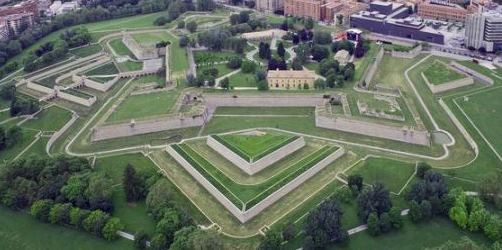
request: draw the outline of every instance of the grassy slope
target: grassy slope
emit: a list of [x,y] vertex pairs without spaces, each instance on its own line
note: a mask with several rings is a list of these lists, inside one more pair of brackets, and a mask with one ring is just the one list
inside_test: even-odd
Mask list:
[[356,174],[360,174],[366,184],[372,184],[378,182],[384,184],[391,192],[398,193],[415,171],[415,164],[393,160],[386,158],[377,158],[371,157],[366,160],[361,162],[352,168],[346,173],[347,175]]
[[0,249],[24,249],[28,250],[37,249],[44,249],[59,250],[68,249],[91,250],[103,249],[118,250],[133,249],[132,242],[121,239],[111,242],[105,240],[86,233],[56,225],[47,224],[40,222],[23,212],[15,212],[0,207],[0,221],[2,221],[2,225],[0,228]]
[[56,131],[67,123],[71,118],[71,112],[65,109],[55,106],[53,106],[43,111],[33,119],[29,120],[21,125],[22,127],[39,130],[44,131]]
[[229,143],[237,148],[242,151],[251,158],[253,158],[276,145],[280,144],[286,140],[288,140],[292,136],[273,134],[267,134],[258,136],[250,135],[225,135],[219,136]]
[[436,85],[456,80],[464,78],[464,76],[450,69],[442,63],[438,62],[439,61],[434,61],[429,65],[427,69],[423,71],[424,75],[426,76],[430,83]]
[[103,49],[102,48],[100,44],[94,44],[92,45],[91,45],[84,47],[70,50],[70,53],[79,57],[85,57],[99,52]]
[[165,114],[169,113],[169,112],[175,103],[177,99],[179,92],[175,91],[162,91],[160,92],[146,94],[134,95],[130,96],[125,100],[120,105],[112,114],[107,121],[113,122],[114,121],[122,121],[137,118],[141,118]]
[[123,56],[129,56],[134,59],[134,55],[127,47],[122,41],[122,38],[117,38],[112,40],[109,43],[112,48],[116,54]]
[[235,87],[256,87],[256,79],[254,74],[239,72],[229,77],[230,86]]

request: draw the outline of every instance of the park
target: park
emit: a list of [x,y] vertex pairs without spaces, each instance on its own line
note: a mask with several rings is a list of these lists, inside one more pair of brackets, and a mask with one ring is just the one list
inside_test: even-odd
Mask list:
[[[470,231],[456,219],[454,205],[441,212],[430,211],[439,207],[431,197],[411,198],[420,185],[441,185],[446,191],[436,198],[480,199],[483,189],[491,189],[502,163],[502,137],[497,129],[502,121],[502,68],[494,65],[487,66],[465,57],[431,50],[426,43],[389,46],[365,39],[357,49],[348,41],[333,41],[331,37],[339,28],[316,23],[312,28],[306,19],[217,7],[209,10],[186,11],[167,21],[168,12],[164,11],[76,25],[66,28],[89,38],[84,44],[67,48],[57,60],[43,64],[47,59],[37,59],[0,80],[0,134],[5,140],[0,149],[0,181],[8,174],[27,180],[24,185],[11,181],[0,182],[0,218],[8,223],[0,232],[0,248],[8,249],[20,244],[30,249],[44,243],[50,249],[132,249],[140,237],[157,249],[166,249],[182,239],[179,232],[217,239],[222,249],[254,249],[263,247],[274,236],[279,237],[281,249],[297,249],[313,243],[326,248],[361,249],[420,249],[437,247],[446,242],[462,241],[466,237],[476,244],[489,247],[502,238],[479,229]],[[14,171],[16,166],[37,165],[40,173],[50,172],[50,159],[69,167],[54,194],[38,199],[35,195],[19,206],[9,202],[19,186],[31,192],[45,185],[41,178]],[[49,205],[59,209],[95,211],[104,210],[107,230],[95,231],[82,220],[55,220],[49,214],[41,219],[34,207]],[[311,228],[321,212],[343,211],[338,224],[341,236],[323,240],[314,239]],[[43,38],[12,59],[21,63],[35,55],[33,51],[58,45],[61,31]],[[379,195],[392,204],[380,211],[365,211],[361,203]],[[138,197],[131,200],[124,178],[126,172],[137,177]],[[499,216],[498,204],[489,198],[480,201],[487,216]],[[401,226],[375,229],[373,219],[382,222],[388,215]],[[287,88],[272,84],[272,72],[279,71],[278,80],[286,74]],[[430,216],[416,216],[421,203],[429,203]],[[86,190],[78,198],[68,195],[73,184]],[[343,64],[333,58],[342,50],[349,56]],[[476,196],[463,197],[460,189]],[[291,24],[288,31],[282,29],[282,23]]]

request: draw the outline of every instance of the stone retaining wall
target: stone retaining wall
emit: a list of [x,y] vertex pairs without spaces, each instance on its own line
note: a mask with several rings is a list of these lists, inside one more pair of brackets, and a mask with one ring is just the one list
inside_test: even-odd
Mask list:
[[134,55],[137,59],[142,60],[157,58],[159,57],[159,54],[157,48],[155,48],[155,45],[151,45],[147,46],[139,44],[132,36],[128,34],[124,34],[122,40],[123,42],[129,49]]
[[392,57],[403,58],[411,59],[414,58],[420,54],[422,50],[422,45],[420,44],[411,50],[406,52],[402,51],[397,51],[393,50],[391,51],[391,55]]
[[250,175],[252,175],[277,162],[295,152],[305,146],[305,141],[303,137],[300,137],[267,155],[255,162],[250,163],[212,137],[213,136],[208,136],[207,141],[207,145],[228,160],[245,172]]
[[442,99],[439,99],[439,103],[440,105],[445,111],[450,119],[455,125],[459,130],[476,154],[478,154],[479,150],[477,145],[473,138],[470,135],[462,124],[449,108],[444,102]]
[[55,93],[54,89],[49,88],[39,84],[29,81],[27,81],[27,87],[30,89],[37,90],[35,91],[41,92],[47,94],[55,94]]
[[462,65],[456,62],[453,61],[449,64],[453,67],[475,78],[484,84],[489,85],[493,85],[494,83],[493,79],[472,69]]
[[84,77],[74,74],[76,75],[72,75],[72,81],[77,84],[85,86],[99,91],[104,92],[108,91],[119,79],[119,77],[116,77],[113,79],[104,83],[97,82],[86,77]]
[[102,57],[104,58],[97,58],[97,61],[91,63],[73,70],[60,76],[55,79],[56,84],[58,84],[64,79],[70,77],[75,74],[86,71],[93,68],[97,68],[96,67],[106,63],[106,62],[110,61],[110,58],[106,56]]
[[[367,88],[371,83],[380,63],[383,58],[385,52],[382,46],[377,54],[374,61],[373,61],[364,74],[362,78],[361,78],[363,82],[359,82],[359,86]],[[362,83],[364,82],[365,84]]]
[[460,79],[436,85],[432,84],[428,79],[422,71],[421,75],[426,84],[433,94],[441,93],[462,87],[474,84],[474,79],[471,77],[467,77]]
[[330,129],[376,137],[420,145],[429,146],[430,144],[430,135],[428,131],[417,130],[400,128],[398,127],[366,122],[357,120],[349,119],[337,116],[330,117],[319,114],[316,115],[316,126],[318,127]]
[[205,178],[189,163],[170,146],[167,147],[167,152],[193,177],[231,213],[243,224],[253,218],[261,212],[302,184],[327,166],[340,157],[346,152],[341,148],[329,155],[314,166],[307,170],[285,185],[261,201],[251,208],[249,208],[245,212],[243,208],[239,209],[215,187]]
[[80,97],[67,93],[64,92],[58,89],[55,89],[56,95],[58,98],[79,104],[89,107],[93,105],[96,101],[97,100],[95,96],[92,97],[87,99]]
[[48,141],[46,145],[46,151],[49,156],[50,149],[55,141],[61,137],[76,121],[79,117],[76,113],[72,111],[72,118],[61,128],[52,135]]
[[133,124],[129,122],[114,124],[100,126],[93,128],[91,139],[93,142],[97,141],[125,137],[137,135],[157,132],[176,129],[202,126],[205,122],[205,114],[191,117],[186,117],[178,115],[174,115],[165,117],[141,121],[138,121]]

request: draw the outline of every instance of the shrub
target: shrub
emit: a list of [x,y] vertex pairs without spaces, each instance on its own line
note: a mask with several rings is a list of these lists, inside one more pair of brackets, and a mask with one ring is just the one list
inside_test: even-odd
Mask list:
[[368,231],[370,235],[375,236],[379,235],[381,233],[380,228],[379,220],[378,215],[374,212],[372,213],[370,213],[367,220]]
[[70,216],[71,204],[55,204],[51,209],[49,213],[49,219],[50,223],[55,224],[69,224],[70,222]]
[[243,73],[254,73],[256,69],[257,65],[254,62],[246,60],[247,61],[243,61],[241,65],[241,69]]
[[37,219],[43,222],[48,222],[49,220],[49,214],[51,209],[53,205],[53,201],[51,200],[38,200],[33,203],[30,210],[30,214]]
[[124,227],[122,223],[121,225],[120,219],[113,217],[108,220],[102,230],[102,236],[107,240],[113,240],[117,238],[118,236],[117,231],[123,230]]
[[431,169],[431,166],[424,162],[419,162],[417,168],[417,177],[423,179],[426,172]]
[[134,239],[134,245],[136,249],[141,249],[139,250],[145,249],[147,248],[148,236],[147,234],[141,231],[137,233],[136,232]]
[[109,215],[99,210],[96,210],[91,212],[87,218],[83,220],[83,227],[86,231],[98,236],[102,236],[102,230],[106,223],[109,218]]
[[179,20],[181,21],[178,21],[177,26],[178,29],[182,29],[185,28],[185,22],[183,20]]
[[230,58],[230,59],[227,64],[227,67],[231,69],[236,69],[240,68],[242,63],[242,59],[238,57],[234,57]]

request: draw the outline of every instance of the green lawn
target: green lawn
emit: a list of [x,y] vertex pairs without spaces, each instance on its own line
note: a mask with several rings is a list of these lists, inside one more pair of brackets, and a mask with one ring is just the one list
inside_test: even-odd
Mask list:
[[131,71],[135,71],[142,70],[143,66],[143,63],[141,62],[129,61],[130,60],[121,63],[117,63],[118,67],[119,67],[120,71],[124,72]]
[[112,197],[114,206],[113,216],[115,216],[121,219],[125,226],[125,230],[129,232],[135,232],[142,230],[150,234],[154,233],[155,226],[155,222],[152,217],[149,216],[144,201],[132,203],[128,203],[125,198],[125,193],[122,184],[123,173],[127,165],[130,164],[134,167],[137,173],[141,175],[150,176],[155,174],[157,169],[155,165],[147,158],[140,154],[125,154],[127,155],[114,156],[102,158],[98,158],[96,162],[96,171],[106,173],[112,180],[115,185],[113,195]]
[[196,64],[199,64],[204,63],[202,64],[211,63],[225,61],[227,61],[232,58],[235,57],[241,57],[243,56],[234,52],[229,52],[223,51],[219,52],[211,51],[195,51],[194,54],[194,60]]
[[135,57],[134,55],[122,41],[122,37],[111,40],[109,43],[115,53],[121,56],[128,56],[132,58],[136,58]]
[[197,75],[202,75],[204,71],[204,70],[214,68],[218,70],[218,74],[217,74],[216,78],[223,76],[235,70],[233,69],[228,68],[226,64],[217,64],[219,65],[205,66],[197,67]]
[[158,12],[150,14],[142,15],[136,15],[129,17],[121,18],[99,22],[87,24],[83,25],[83,26],[87,27],[90,32],[94,32],[110,30],[120,30],[124,29],[157,27],[152,23],[159,17],[167,15],[167,12]]
[[97,75],[108,75],[120,73],[119,72],[117,68],[113,62],[110,62],[97,67],[85,72],[84,74],[88,76]]
[[233,203],[240,208],[244,205],[246,209],[249,209],[281,187],[288,183],[296,177],[310,168],[330,154],[339,149],[335,146],[325,146],[311,154],[305,157],[285,170],[262,182],[255,185],[245,185],[237,183],[228,177],[211,163],[196,152],[188,144],[177,144],[172,147],[183,157],[199,172],[218,189]]
[[245,135],[233,134],[217,136],[218,135],[213,136],[213,137],[227,146],[233,151],[248,161],[256,161],[268,154],[269,154],[295,139],[298,138],[292,136],[280,134],[271,134],[267,133],[262,135]]
[[495,148],[498,153],[502,155],[502,133],[500,133],[500,127],[502,123],[502,102],[500,101],[502,97],[502,88],[499,88],[488,91],[484,91],[473,95],[468,96],[467,101],[461,97],[456,99],[456,101],[478,128],[484,136]]
[[132,242],[124,239],[120,239],[115,241],[110,242],[92,235],[88,233],[57,225],[46,224],[38,221],[25,212],[16,212],[0,207],[0,220],[3,224],[0,228],[0,249],[10,250],[19,249],[27,250],[38,249],[64,250],[68,249],[91,250],[103,249],[116,250],[134,249]]
[[132,35],[133,39],[137,42],[141,44],[146,44],[150,45],[151,44],[155,44],[162,41],[166,41],[170,40],[170,39],[169,35],[165,32],[157,32],[155,33],[146,33],[136,34]]
[[346,172],[347,175],[356,174],[360,174],[363,178],[365,184],[373,184],[377,182],[384,184],[391,192],[398,193],[408,180],[414,173],[415,169],[415,164],[384,158],[369,157],[369,158],[360,162]]
[[41,157],[47,156],[46,150],[46,146],[50,138],[51,137],[40,137],[27,151],[23,153],[22,157],[26,157],[32,155],[42,156]]
[[70,53],[79,57],[84,57],[92,55],[97,53],[101,51],[102,49],[101,45],[97,44],[92,44],[94,45],[91,45],[75,49],[70,50]]
[[65,109],[55,106],[51,106],[43,111],[32,119],[31,119],[21,125],[23,127],[37,130],[46,131],[57,131],[67,123],[71,118],[71,112]]
[[256,81],[255,74],[243,73],[244,72],[239,72],[229,77],[230,86],[233,87],[256,87]]
[[216,115],[312,115],[314,112],[314,108],[310,107],[218,107],[215,112]]
[[122,121],[126,121],[132,119],[144,118],[149,117],[166,114],[170,112],[178,97],[179,91],[172,90],[174,91],[164,91],[146,94],[132,95],[127,97],[116,109],[108,119],[109,122]]
[[451,69],[450,69],[443,63],[436,60],[434,60],[423,72],[431,84],[436,85],[441,84],[452,81],[457,80],[464,78],[464,76]]

